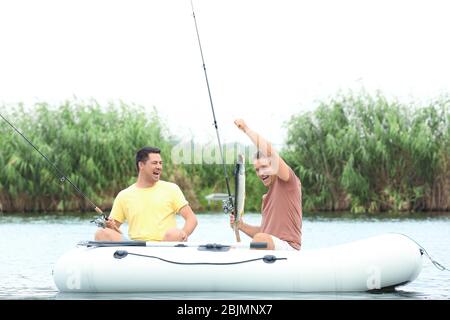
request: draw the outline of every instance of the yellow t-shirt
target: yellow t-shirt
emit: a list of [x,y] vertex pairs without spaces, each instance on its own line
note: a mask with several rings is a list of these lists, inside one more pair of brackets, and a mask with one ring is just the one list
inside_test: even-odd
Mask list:
[[165,233],[168,229],[176,227],[176,213],[188,203],[179,187],[176,184],[160,180],[153,186],[149,188],[137,188],[134,184],[120,192],[115,199],[113,205],[111,212],[110,217],[122,223],[126,220],[128,221],[128,234],[130,239],[148,241],[161,241]]

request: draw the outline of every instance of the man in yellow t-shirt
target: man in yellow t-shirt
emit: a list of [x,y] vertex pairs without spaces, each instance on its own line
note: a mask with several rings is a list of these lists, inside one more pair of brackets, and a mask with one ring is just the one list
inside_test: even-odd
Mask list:
[[[109,217],[106,223],[107,228],[99,228],[95,234],[95,240],[112,241],[120,241],[124,239],[119,228],[122,223],[128,220],[128,234],[130,239],[148,241],[186,241],[197,225],[196,217],[180,189],[176,184],[160,180],[163,162],[158,148],[146,147],[138,151],[136,155],[136,165],[138,176],[136,183],[119,192],[115,200]],[[178,212],[185,220],[184,228],[178,229],[176,225],[176,216]]]

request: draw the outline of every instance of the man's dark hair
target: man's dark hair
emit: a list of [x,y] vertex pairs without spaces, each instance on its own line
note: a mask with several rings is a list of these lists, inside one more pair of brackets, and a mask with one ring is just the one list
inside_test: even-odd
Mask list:
[[145,163],[149,158],[149,154],[152,153],[160,154],[160,149],[156,147],[145,147],[141,149],[136,153],[136,168],[138,173],[139,171],[139,162],[143,162]]

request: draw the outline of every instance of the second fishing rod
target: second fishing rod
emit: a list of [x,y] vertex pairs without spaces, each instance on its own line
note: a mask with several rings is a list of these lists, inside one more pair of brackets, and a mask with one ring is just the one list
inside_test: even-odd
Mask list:
[[[0,117],[11,127],[32,147],[47,161],[58,174],[61,183],[64,183],[66,180],[87,202],[93,207],[96,212],[106,218],[106,217],[102,210],[91,201],[70,179],[45,155],[19,130],[7,119],[0,113]],[[102,221],[96,219],[91,222],[95,222],[98,226],[102,226]]]

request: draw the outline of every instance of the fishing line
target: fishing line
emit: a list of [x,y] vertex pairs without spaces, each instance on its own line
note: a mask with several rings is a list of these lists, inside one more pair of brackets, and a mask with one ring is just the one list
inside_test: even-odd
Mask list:
[[103,211],[99,208],[80,190],[62,171],[43,154],[31,141],[1,114],[0,113],[0,117],[10,126],[30,145],[49,163],[58,174],[59,176],[60,182],[63,183],[66,181],[70,183],[81,196],[90,203],[99,214],[103,214]]

